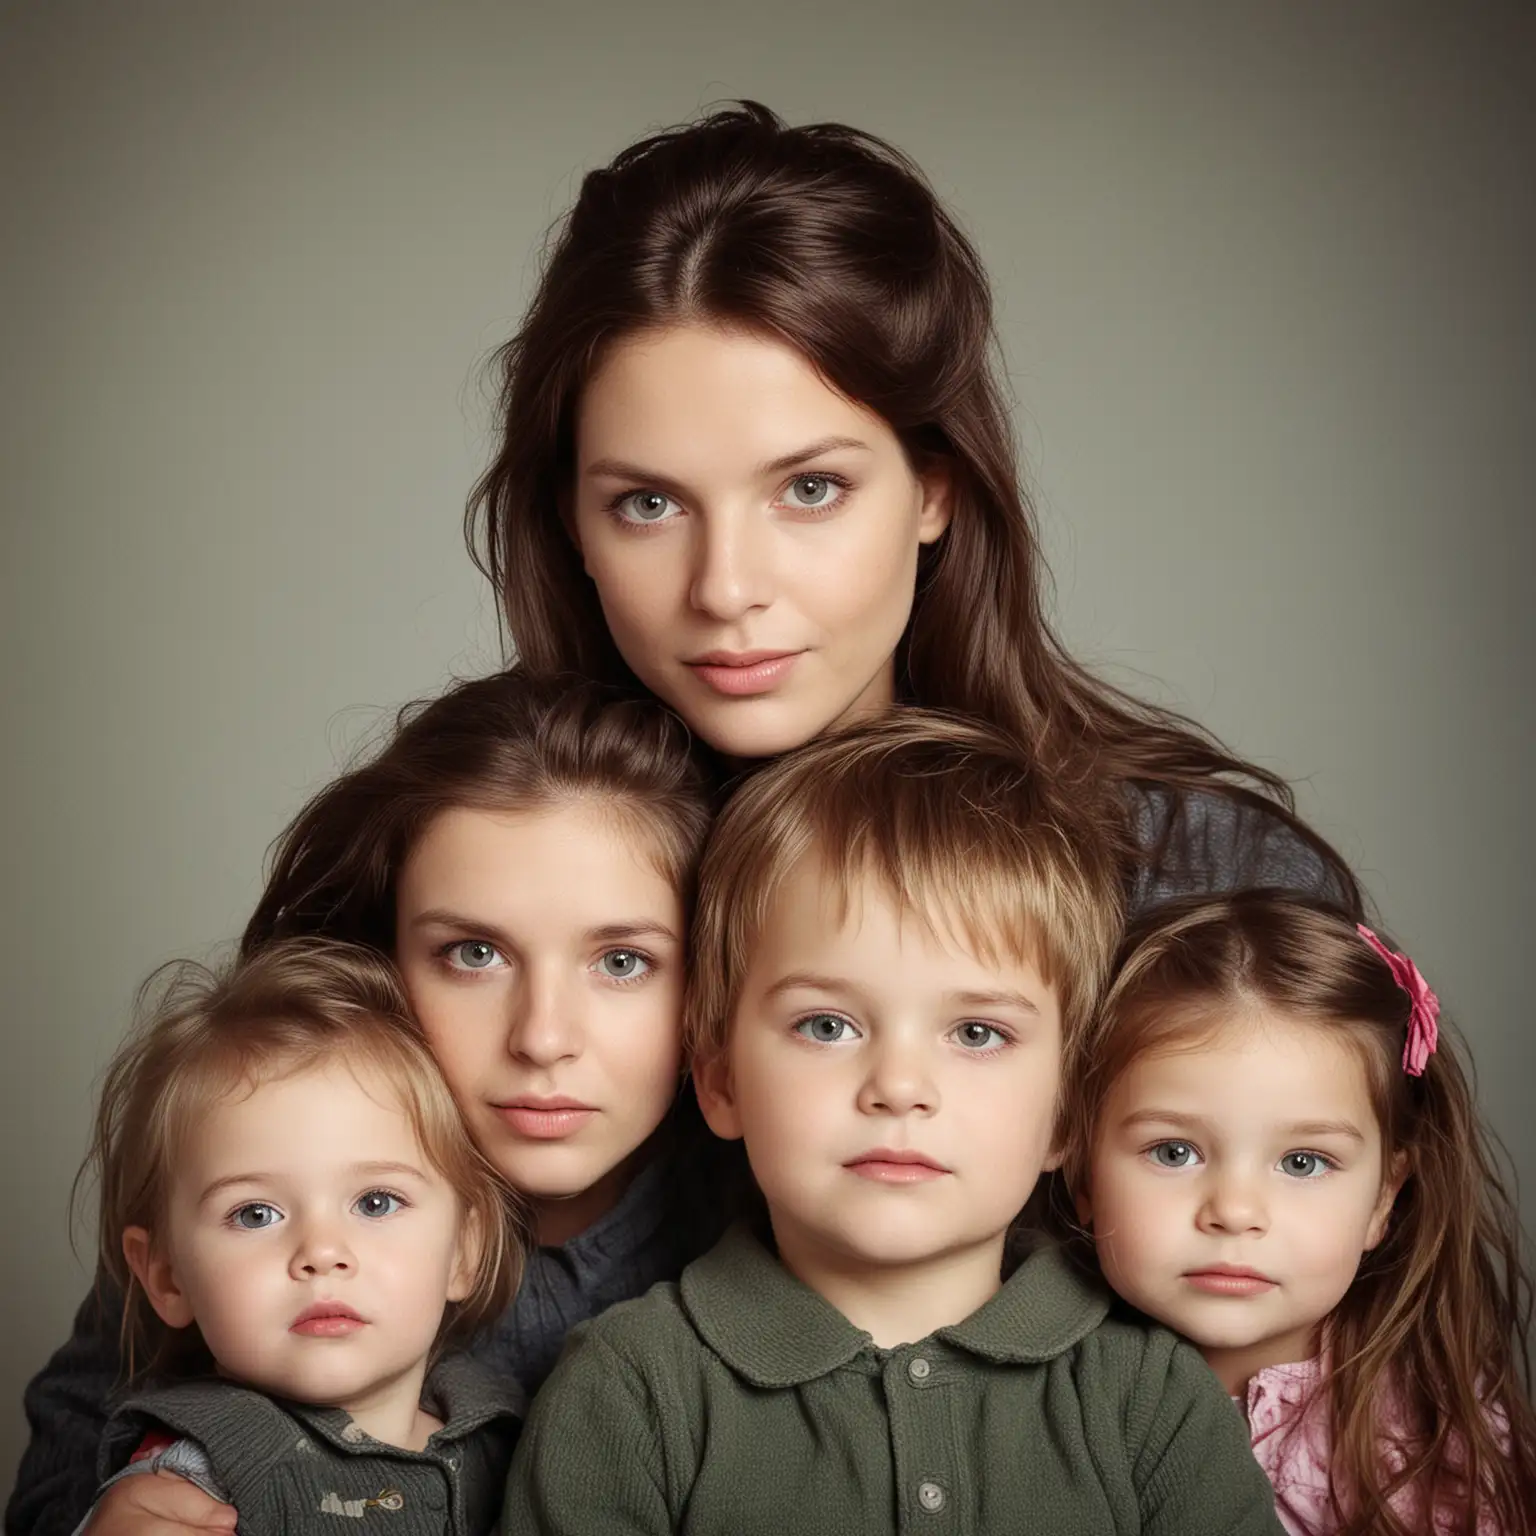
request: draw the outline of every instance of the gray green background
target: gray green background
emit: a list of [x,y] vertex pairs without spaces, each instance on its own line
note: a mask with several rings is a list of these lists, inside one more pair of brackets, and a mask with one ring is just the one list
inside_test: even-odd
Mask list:
[[285,820],[395,704],[493,664],[494,611],[459,539],[463,497],[488,452],[483,357],[512,330],[529,291],[537,243],[588,169],[640,134],[730,95],[754,94],[796,121],[837,117],[882,133],[913,153],[977,241],[994,277],[1023,455],[1039,493],[1063,629],[1080,654],[1201,718],[1238,750],[1297,779],[1301,806],[1346,853],[1473,1043],[1488,1113],[1536,1184],[1527,892],[1535,861],[1531,484],[1536,478],[1536,217],[1531,194],[1536,41],[1528,5],[928,3],[398,4],[375,0],[34,3],[0,11],[0,488],[4,738],[0,1131],[9,1192],[0,1293],[0,1464],[8,1478],[22,1444],[21,1385],[65,1334],[88,1273],[71,1254],[64,1213],[96,1083],[144,973],[172,955],[208,955],[238,930],[258,891],[264,850]]

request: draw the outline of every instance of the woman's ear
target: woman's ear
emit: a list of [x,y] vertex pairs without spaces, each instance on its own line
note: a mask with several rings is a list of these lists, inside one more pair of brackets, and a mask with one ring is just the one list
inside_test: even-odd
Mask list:
[[946,457],[932,456],[917,472],[922,495],[922,504],[919,517],[918,538],[921,544],[932,544],[947,530],[953,514],[954,473],[951,461]]
[[1394,1156],[1390,1167],[1383,1179],[1380,1193],[1369,1223],[1366,1236],[1365,1251],[1369,1252],[1381,1243],[1385,1237],[1394,1203],[1403,1185],[1411,1173],[1411,1163],[1407,1151],[1399,1151]]
[[190,1301],[178,1284],[171,1261],[156,1245],[148,1229],[140,1226],[130,1226],[123,1231],[122,1244],[124,1257],[131,1271],[157,1315],[169,1327],[178,1329],[190,1326],[195,1320]]
[[739,1139],[743,1133],[736,1105],[727,1051],[722,1050],[708,1057],[696,1058],[692,1068],[696,1096],[704,1119],[715,1135],[726,1140]]

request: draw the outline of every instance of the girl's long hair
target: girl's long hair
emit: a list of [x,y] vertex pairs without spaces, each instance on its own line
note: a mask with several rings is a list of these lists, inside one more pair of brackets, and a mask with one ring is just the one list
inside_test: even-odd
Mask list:
[[[1290,788],[1273,772],[1235,757],[1187,717],[1143,702],[1096,677],[1069,655],[1045,614],[1046,575],[1030,501],[1019,479],[1008,408],[995,376],[992,298],[980,258],[908,157],[875,136],[835,122],[791,128],[766,107],[750,100],[634,144],[584,178],[576,204],[553,236],[538,289],[520,330],[497,353],[499,447],[469,501],[465,528],[475,560],[497,591],[508,647],[537,670],[564,670],[633,687],[568,528],[576,407],[587,381],[613,342],[642,329],[694,320],[737,327],[787,342],[837,388],[890,423],[916,465],[943,459],[954,481],[954,517],[942,538],[921,551],[914,608],[896,657],[899,688],[906,701],[982,719],[1019,739],[1046,772],[1218,792],[1281,817],[1319,852],[1345,899],[1358,905],[1359,891],[1343,860],[1296,820]],[[1181,836],[1177,813],[1151,856],[1154,864]]]
[[[1249,891],[1222,898],[1180,901],[1160,908],[1130,929],[1091,1050],[1088,1074],[1076,1102],[1068,1183],[1082,1187],[1094,1123],[1114,1083],[1140,1055],[1197,1039],[1224,1018],[1256,1006],[1342,1035],[1360,1055],[1383,1140],[1384,1167],[1404,1157],[1408,1171],[1380,1245],[1365,1255],[1354,1283],[1325,1325],[1332,1490],[1342,1536],[1412,1536],[1419,1531],[1525,1530],[1536,1504],[1536,1415],[1532,1411],[1529,1346],[1532,1294],[1517,1209],[1504,1173],[1508,1158],[1480,1119],[1458,1041],[1442,1018],[1437,1049],[1419,1077],[1402,1069],[1410,1002],[1385,960],[1361,937],[1351,916],[1318,902],[1276,891]],[[1407,1521],[1404,1510],[1434,1510],[1434,1522]],[[1381,1404],[1393,1404],[1392,1424],[1381,1421]]]

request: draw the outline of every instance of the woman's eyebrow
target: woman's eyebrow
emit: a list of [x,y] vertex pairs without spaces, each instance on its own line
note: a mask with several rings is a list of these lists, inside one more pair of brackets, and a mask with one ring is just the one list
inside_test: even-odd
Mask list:
[[[667,474],[630,461],[614,458],[600,458],[586,465],[581,473],[588,477],[613,479],[650,485],[669,492],[683,490],[682,482]],[[871,452],[870,444],[860,439],[843,436],[829,436],[759,465],[755,473],[761,478],[781,473],[832,452],[854,450]]]
[[590,942],[610,942],[615,943],[649,938],[662,940],[676,944],[680,942],[677,934],[665,924],[649,919],[608,923],[588,931],[586,936]]

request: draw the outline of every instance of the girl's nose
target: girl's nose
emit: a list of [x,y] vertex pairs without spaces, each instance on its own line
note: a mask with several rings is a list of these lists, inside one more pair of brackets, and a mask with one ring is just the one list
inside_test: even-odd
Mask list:
[[293,1279],[309,1280],[356,1272],[356,1259],[346,1238],[344,1220],[329,1218],[309,1218],[302,1221],[288,1270]]
[[1263,1233],[1268,1227],[1267,1205],[1263,1198],[1259,1181],[1237,1170],[1211,1171],[1205,1179],[1197,1222],[1201,1229],[1216,1234]]
[[579,1019],[579,1004],[553,971],[534,965],[528,967],[521,985],[513,989],[507,1039],[507,1050],[514,1059],[535,1067],[549,1067],[560,1061],[574,1059],[581,1054],[582,1034]]

